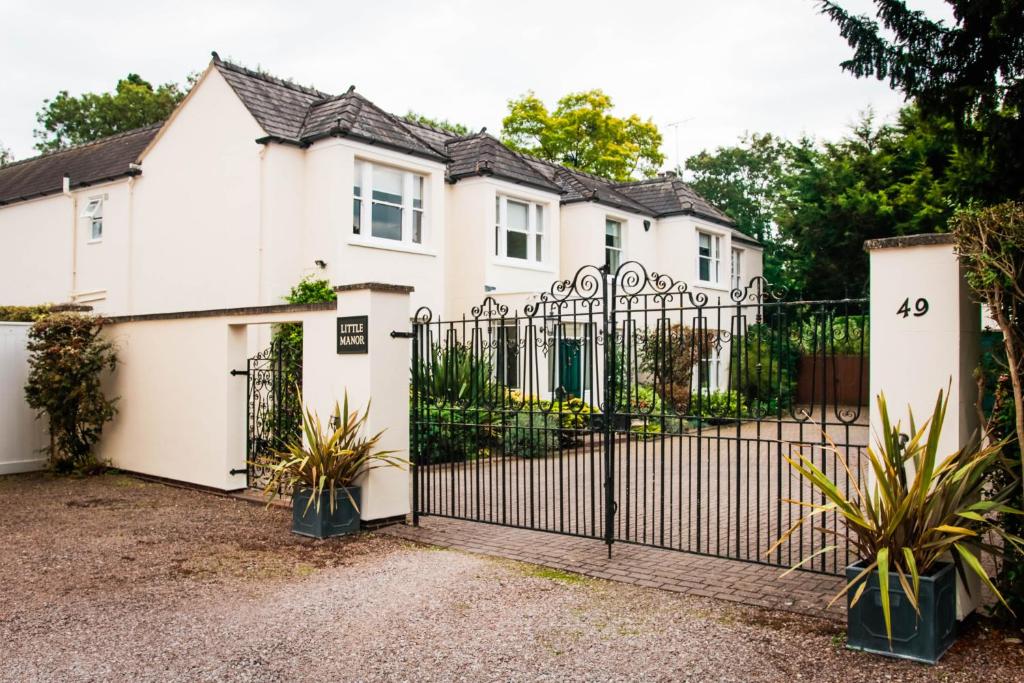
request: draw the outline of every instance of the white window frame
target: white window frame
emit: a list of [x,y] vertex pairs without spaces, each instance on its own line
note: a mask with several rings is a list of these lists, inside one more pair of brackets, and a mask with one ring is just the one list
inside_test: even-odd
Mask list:
[[721,390],[721,368],[722,364],[720,354],[713,350],[709,350],[706,356],[699,361],[699,365],[704,366],[699,372],[695,372],[696,380],[703,383],[698,385],[698,390],[706,390],[713,393]]
[[[550,215],[548,204],[517,196],[496,193],[495,209],[496,213],[494,254],[497,259],[505,261],[512,265],[523,265],[542,266],[547,263],[550,251],[549,229]],[[525,259],[507,254],[509,225],[508,220],[508,201],[527,205],[527,228],[526,235],[527,255]],[[537,258],[537,244],[541,246],[540,258]]]
[[[429,242],[430,237],[429,224],[429,213],[427,209],[430,180],[429,175],[392,165],[357,157],[353,167],[353,184],[352,193],[353,209],[352,216],[355,217],[355,202],[359,202],[359,233],[355,232],[354,219],[350,238],[357,242],[390,247],[401,245],[414,249],[423,249]],[[402,174],[402,203],[398,204],[373,198],[373,171],[375,166],[384,169]],[[372,212],[374,204],[399,208],[401,212],[401,239],[396,239],[374,236],[372,232]],[[420,215],[420,241],[414,241],[414,215]],[[417,180],[422,181],[422,188],[419,208],[414,203]],[[361,193],[355,194],[355,188],[357,179]]]
[[[696,229],[696,276],[698,282],[716,287],[722,287],[721,259],[723,240],[723,235],[719,233],[700,229]],[[701,255],[701,236],[707,236],[709,240],[710,254],[708,258]],[[705,258],[709,260],[709,279],[701,278],[701,261]]]
[[730,252],[731,256],[730,265],[730,270],[732,289],[737,290],[743,288],[742,273],[742,267],[743,249],[732,246]]
[[[609,275],[615,275],[615,271],[625,261],[625,229],[626,221],[612,216],[605,216],[604,249],[605,264],[609,265],[609,250],[618,251],[618,264],[615,269],[610,269]],[[618,237],[619,247],[614,247],[607,245],[608,227],[608,223],[614,223],[618,225]]]
[[89,243],[98,243],[102,241],[103,237],[103,211],[104,197],[90,197],[84,207],[80,217],[87,220],[89,225]]

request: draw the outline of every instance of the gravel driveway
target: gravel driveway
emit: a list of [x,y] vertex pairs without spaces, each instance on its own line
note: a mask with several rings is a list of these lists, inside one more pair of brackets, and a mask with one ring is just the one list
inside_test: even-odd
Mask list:
[[841,647],[841,631],[829,622],[581,577],[533,566],[411,545],[394,538],[366,534],[353,539],[316,542],[288,534],[288,511],[116,475],[80,480],[27,476],[0,479],[0,681],[168,680],[691,680],[758,681],[1023,680],[1024,649],[987,624],[976,624],[939,666],[932,668],[849,652]]

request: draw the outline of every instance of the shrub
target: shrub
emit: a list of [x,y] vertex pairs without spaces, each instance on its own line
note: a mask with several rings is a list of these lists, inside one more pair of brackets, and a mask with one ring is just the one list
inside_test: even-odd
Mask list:
[[421,401],[437,405],[476,405],[501,397],[495,396],[493,375],[491,365],[488,359],[479,357],[472,349],[461,345],[453,345],[447,346],[436,344],[431,349],[429,357],[422,359],[418,367],[414,368]]
[[789,345],[778,331],[766,325],[750,325],[745,336],[734,338],[731,349],[730,366],[730,386],[740,393],[747,405],[756,408],[760,414],[776,411],[780,406],[786,408],[792,404],[796,387],[797,365],[799,354],[798,350]]
[[418,464],[433,464],[473,460],[488,453],[498,444],[499,420],[495,412],[480,408],[456,409],[447,407],[425,406],[418,420]]
[[92,307],[73,304],[43,304],[28,306],[0,306],[0,321],[7,322],[22,322],[31,323],[50,313],[65,312],[85,312],[90,311]]
[[557,450],[560,446],[562,428],[559,413],[545,413],[533,411],[515,412],[506,418],[506,425],[502,431],[502,450],[507,455],[528,458],[542,457],[551,451]]
[[749,417],[749,409],[740,392],[732,390],[730,391],[716,391],[701,395],[700,404],[700,417],[716,419],[733,419],[737,417]]
[[693,373],[701,352],[711,348],[714,332],[706,331],[703,340],[695,334],[692,328],[679,325],[669,325],[659,322],[657,327],[638,333],[638,370],[653,380],[653,385],[661,399],[680,412],[687,412],[690,401]]
[[26,401],[41,416],[46,416],[50,434],[50,444],[47,450],[52,468],[59,472],[91,472],[99,468],[93,450],[100,437],[103,425],[116,415],[116,399],[106,399],[101,386],[101,377],[104,371],[114,371],[117,361],[113,345],[99,336],[104,323],[102,318],[76,313],[57,313],[40,318],[31,328],[28,339],[30,373],[25,388]]

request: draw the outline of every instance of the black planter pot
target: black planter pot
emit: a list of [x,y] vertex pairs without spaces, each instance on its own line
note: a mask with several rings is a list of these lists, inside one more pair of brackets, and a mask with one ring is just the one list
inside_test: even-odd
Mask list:
[[360,503],[360,487],[355,487],[334,489],[335,506],[332,512],[330,492],[326,490],[320,493],[319,510],[316,502],[308,506],[312,493],[311,489],[300,489],[295,491],[292,497],[293,515],[292,532],[320,539],[357,532],[360,527],[360,515],[356,508]]
[[[935,664],[955,641],[956,629],[956,573],[952,564],[944,563],[933,569],[930,575],[920,577],[919,601],[920,618],[904,593],[895,572],[890,573],[889,592],[892,632],[891,648],[887,637],[881,603],[881,592],[877,571],[872,572],[868,579],[868,585],[856,606],[849,606],[856,589],[852,589],[848,594],[848,624],[847,647],[877,654]],[[848,581],[856,577],[866,564],[862,561],[845,568]]]

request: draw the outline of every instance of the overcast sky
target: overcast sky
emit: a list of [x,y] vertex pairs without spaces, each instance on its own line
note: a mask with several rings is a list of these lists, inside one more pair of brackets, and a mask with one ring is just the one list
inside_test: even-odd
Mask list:
[[[612,96],[618,113],[650,117],[662,128],[667,168],[699,150],[732,143],[745,131],[768,131],[791,137],[806,133],[823,139],[841,135],[861,110],[872,106],[880,116],[892,116],[902,99],[877,80],[856,80],[838,67],[850,50],[812,0],[537,1],[439,0],[419,2],[393,0],[274,2],[246,1],[106,2],[0,0],[0,55],[4,84],[0,101],[0,141],[20,159],[34,154],[32,131],[43,100],[66,88],[72,93],[111,90],[119,78],[132,71],[155,83],[182,81],[188,72],[205,69],[211,52],[337,94],[354,83],[361,93],[392,113],[411,110],[498,132],[508,99],[532,89],[549,105],[566,92],[600,87]],[[910,4],[936,18],[949,18],[948,6],[940,0],[912,0]],[[862,12],[872,10],[868,0],[846,0],[846,7]]]

